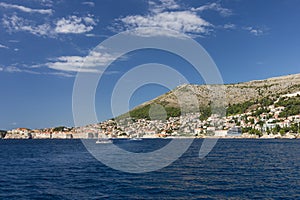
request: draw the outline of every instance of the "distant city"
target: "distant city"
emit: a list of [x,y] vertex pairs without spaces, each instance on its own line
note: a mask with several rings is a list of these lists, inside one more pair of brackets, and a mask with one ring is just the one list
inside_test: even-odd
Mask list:
[[291,106],[288,104],[291,103],[298,108],[300,99],[300,92],[280,96],[276,101],[267,103],[248,112],[222,117],[216,114],[212,114],[206,119],[200,121],[202,113],[190,113],[177,117],[170,117],[165,120],[135,119],[128,118],[122,119],[112,119],[97,124],[93,124],[81,127],[70,128],[61,126],[62,127],[39,129],[31,130],[27,128],[18,128],[7,131],[1,131],[1,137],[5,139],[92,139],[104,137],[109,138],[157,138],[190,137],[204,138],[209,137],[240,138],[300,138],[300,114],[294,114],[290,112]]

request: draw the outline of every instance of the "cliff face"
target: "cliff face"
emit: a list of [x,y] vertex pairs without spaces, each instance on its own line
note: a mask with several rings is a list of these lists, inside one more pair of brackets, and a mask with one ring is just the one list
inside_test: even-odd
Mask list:
[[[224,106],[236,104],[241,103],[248,101],[256,101],[263,98],[269,98],[275,100],[281,95],[300,91],[300,74],[276,77],[264,80],[256,80],[248,82],[234,84],[218,85],[188,85],[188,84],[179,86],[173,90],[152,100],[141,105],[133,109],[133,111],[143,108],[152,104],[159,104],[165,107],[179,108],[178,97],[180,97],[181,107],[183,102],[188,108],[189,106],[192,111],[195,106],[201,107],[208,106],[212,100],[216,100],[219,103]],[[193,105],[194,100],[191,100],[191,96],[196,96],[198,101],[198,105]]]

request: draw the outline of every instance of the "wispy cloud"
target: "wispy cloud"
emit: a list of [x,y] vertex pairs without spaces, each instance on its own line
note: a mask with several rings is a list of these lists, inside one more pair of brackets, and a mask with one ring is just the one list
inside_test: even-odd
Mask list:
[[80,17],[73,15],[61,19],[56,22],[55,32],[57,33],[61,33],[65,34],[72,33],[76,34],[85,33],[90,31],[93,30],[94,26],[95,24],[96,26],[96,22],[91,15],[89,15],[85,17]]
[[33,74],[40,74],[39,72],[33,71],[32,70],[21,67],[13,66],[15,65],[11,65],[9,66],[5,66],[7,67],[0,66],[0,70],[1,72],[16,73],[21,73],[21,72]]
[[222,27],[225,29],[236,29],[237,27],[235,24],[229,23],[230,24],[226,24]]
[[205,4],[198,7],[190,7],[186,4],[181,5],[180,1],[170,0],[149,0],[149,7],[147,13],[138,15],[129,15],[116,19],[116,23],[110,29],[116,32],[127,30],[132,30],[137,35],[146,37],[153,36],[157,36],[161,35],[171,37],[180,37],[182,32],[183,33],[193,37],[201,37],[210,35],[216,30],[244,30],[255,36],[261,36],[267,34],[269,30],[266,26],[247,26],[226,22],[222,24],[214,24],[208,21],[204,16],[204,12],[210,11],[215,12],[221,16],[223,21],[234,14],[232,9],[224,7],[221,3],[221,1]]
[[71,78],[69,77],[73,77],[76,75],[72,72],[66,71],[58,71],[54,70],[50,71],[43,71],[39,70],[39,68],[48,67],[47,64],[26,65],[25,65],[14,64],[9,66],[3,67],[5,66],[0,66],[0,72],[17,73],[26,73],[38,75],[47,75],[64,77]]
[[29,13],[33,13],[46,14],[50,15],[54,12],[53,11],[52,9],[35,9],[27,7],[20,5],[10,4],[2,2],[0,2],[0,7],[2,7],[8,9],[14,9],[24,12]]
[[56,37],[57,34],[79,34],[88,32],[92,30],[96,24],[96,20],[90,15],[79,17],[74,15],[55,20],[55,24],[51,24],[47,22],[41,24],[37,24],[36,21],[25,19],[14,14],[10,16],[4,15],[2,21],[3,27],[7,29],[10,32],[28,32],[35,35],[39,36],[52,37]]
[[22,72],[22,70],[14,66],[9,66],[5,68],[4,67],[4,71],[12,73],[17,72]]
[[88,33],[84,35],[88,36],[86,37],[97,37],[97,35],[96,34]]
[[[5,66],[7,67],[1,66],[0,67],[0,72],[13,73],[26,73],[36,75],[48,75],[62,77],[70,78],[75,77],[75,74],[71,72],[60,71],[48,72],[42,72],[31,70],[38,68],[36,65],[35,67],[29,66],[31,67],[25,66],[16,66],[13,65],[9,66]],[[39,65],[39,67],[40,67],[44,65]]]
[[86,6],[94,7],[95,5],[95,3],[90,1],[85,1],[87,2],[82,2],[83,5],[88,5]]
[[[212,27],[212,25],[194,13],[189,11],[178,11],[176,12],[164,12],[153,15],[142,16],[138,15],[134,16],[128,16],[120,20],[124,23],[124,24],[127,29],[140,28],[161,28],[162,32],[153,31],[155,32],[147,32],[152,30],[151,29],[147,30],[148,29],[138,29],[144,31],[139,34],[152,35],[166,35],[171,33],[163,30],[171,30],[182,33],[197,34],[207,34],[209,31],[209,27]],[[167,36],[172,36],[171,34]]]
[[257,28],[250,26],[246,27],[244,27],[242,28],[255,36],[260,36],[266,34],[267,30],[267,28]]
[[[136,29],[136,34],[143,36],[152,36],[161,35],[173,37],[178,37],[180,34],[174,34],[168,30],[174,31],[175,32],[188,34],[192,36],[200,36],[207,35],[213,29],[214,25],[210,23],[198,15],[196,11],[191,8],[184,8],[177,3],[173,0],[161,0],[159,1],[149,1],[149,10],[148,14],[142,15],[131,15],[118,19],[116,27],[120,27],[126,30]],[[152,29],[150,28],[158,28],[162,31],[159,31]]]
[[48,24],[42,24],[38,25],[33,21],[24,19],[24,18],[19,17],[15,14],[11,16],[4,15],[2,22],[3,26],[8,29],[9,32],[17,32],[21,31],[28,32],[32,34],[40,36],[47,35],[51,32],[51,26]]
[[180,5],[178,4],[173,0],[160,0],[159,2],[151,1],[149,1],[149,10],[154,13],[160,13],[167,10],[175,10],[180,9]]
[[0,48],[8,49],[10,48],[4,45],[0,44]]
[[49,72],[51,73],[47,73],[47,75],[52,75],[62,77],[70,78],[75,77],[75,75],[70,73],[62,72]]
[[14,65],[4,66],[0,66],[0,72],[15,73],[21,73],[36,74],[41,74],[40,72],[34,71],[28,68],[21,65],[20,66],[17,64],[12,64]]
[[57,58],[52,61],[45,64],[48,68],[57,70],[61,71],[74,72],[85,72],[90,73],[101,72],[101,67],[102,67],[109,63],[113,61],[117,58],[116,56],[108,53],[93,52],[88,56],[62,56]]
[[221,16],[226,17],[227,17],[233,14],[232,10],[227,8],[222,7],[220,3],[211,3],[209,4],[208,4],[201,6],[197,8],[193,8],[190,10],[197,12],[202,12],[208,10],[212,10],[218,12]]
[[8,40],[8,42],[13,43],[17,43],[21,41],[17,40]]
[[[54,3],[54,0],[30,0],[33,2],[38,3],[43,6],[52,7]],[[58,2],[60,1],[55,1]]]

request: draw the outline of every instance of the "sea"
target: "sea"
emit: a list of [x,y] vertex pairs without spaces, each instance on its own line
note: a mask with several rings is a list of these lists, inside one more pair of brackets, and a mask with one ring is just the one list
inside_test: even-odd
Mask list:
[[[210,153],[205,158],[199,158],[199,152],[203,139],[195,139],[187,151],[178,159],[170,165],[156,171],[144,173],[129,173],[116,170],[105,165],[93,157],[85,147],[81,140],[56,140],[0,140],[0,199],[117,199],[300,199],[300,140],[268,139],[219,139]],[[140,141],[128,140],[114,140],[113,142],[123,149],[137,153],[156,150],[168,144],[169,139],[144,139]]]

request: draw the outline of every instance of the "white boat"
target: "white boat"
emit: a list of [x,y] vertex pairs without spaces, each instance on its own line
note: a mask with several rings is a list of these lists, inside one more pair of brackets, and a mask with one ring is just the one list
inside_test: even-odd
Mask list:
[[139,132],[136,137],[129,138],[131,139],[129,140],[132,140],[139,141],[143,139],[141,138]]
[[105,134],[102,133],[104,132],[98,134],[98,141],[97,139],[96,144],[109,144],[113,143],[113,141],[107,138]]
[[131,140],[139,141],[143,139],[141,138],[131,138]]
[[106,139],[98,139],[96,142],[96,144],[109,144],[113,143],[112,140]]

